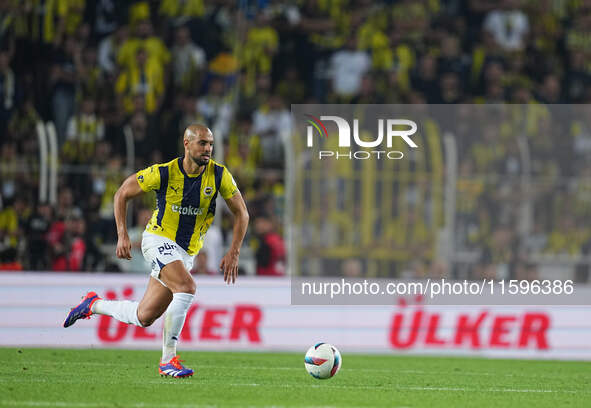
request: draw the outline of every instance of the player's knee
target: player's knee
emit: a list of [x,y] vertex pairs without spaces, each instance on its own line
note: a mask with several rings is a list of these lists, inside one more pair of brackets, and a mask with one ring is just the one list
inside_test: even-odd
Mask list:
[[192,277],[187,274],[187,275],[175,283],[175,285],[170,287],[173,293],[182,293],[195,294],[196,289],[196,285]]
[[196,290],[196,286],[194,281],[191,276],[187,276],[187,277],[172,283],[169,283],[168,286],[173,293],[182,293],[195,294]]
[[196,285],[193,279],[191,278],[186,280],[181,284],[179,288],[179,292],[193,294],[193,296],[196,292]]
[[143,328],[144,327],[148,327],[152,325],[154,323],[155,319],[145,319],[147,318],[142,319],[140,318],[139,320]]
[[137,316],[138,320],[142,327],[147,327],[151,326],[158,317],[154,315],[149,313],[145,313],[138,310]]

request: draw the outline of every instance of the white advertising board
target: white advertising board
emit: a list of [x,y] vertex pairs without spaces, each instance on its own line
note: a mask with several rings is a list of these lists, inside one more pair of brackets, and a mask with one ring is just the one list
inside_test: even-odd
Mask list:
[[[190,310],[180,339],[179,350],[251,350],[304,351],[313,343],[320,341],[334,343],[343,352],[365,352],[480,356],[493,357],[591,360],[591,306],[474,306],[428,306],[403,302],[396,306],[291,306],[290,301],[290,280],[282,278],[240,278],[236,285],[226,285],[220,277],[199,277],[195,301]],[[0,273],[0,346],[100,347],[142,348],[159,349],[161,345],[162,318],[146,329],[127,325],[105,316],[94,316],[90,319],[79,321],[67,330],[61,326],[68,311],[90,289],[107,299],[140,299],[147,284],[147,276],[133,275],[43,273]]]

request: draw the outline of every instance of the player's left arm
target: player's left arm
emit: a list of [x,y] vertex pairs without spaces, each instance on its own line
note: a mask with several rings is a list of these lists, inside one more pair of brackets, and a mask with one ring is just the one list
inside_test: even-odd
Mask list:
[[238,262],[240,250],[248,225],[249,219],[249,215],[243,198],[239,190],[236,190],[233,195],[225,200],[230,210],[234,216],[233,234],[230,248],[221,261],[220,268],[224,274],[224,281],[227,283],[234,283],[237,277],[238,271]]

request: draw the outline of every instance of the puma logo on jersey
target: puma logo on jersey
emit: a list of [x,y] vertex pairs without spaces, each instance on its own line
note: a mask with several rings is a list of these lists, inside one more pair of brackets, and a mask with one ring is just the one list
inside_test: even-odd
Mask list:
[[174,191],[176,193],[178,193],[178,188],[176,188],[172,186],[170,186],[170,189]]
[[172,205],[171,208],[173,212],[178,213],[182,215],[202,215],[202,211],[203,212],[201,208],[196,208],[191,206],[187,207],[180,206],[176,205]]

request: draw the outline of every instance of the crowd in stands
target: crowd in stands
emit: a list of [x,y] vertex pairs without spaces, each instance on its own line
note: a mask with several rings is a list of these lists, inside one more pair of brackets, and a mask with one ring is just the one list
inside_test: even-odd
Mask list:
[[[254,251],[258,274],[281,275],[284,270],[285,251],[283,233],[286,130],[291,126],[289,104],[308,103],[389,104],[471,104],[494,103],[538,104],[589,103],[591,99],[591,0],[312,0],[288,1],[168,0],[156,1],[108,0],[0,0],[0,171],[2,206],[0,213],[0,264],[6,269],[113,271],[126,268],[104,255],[104,248],[116,243],[112,198],[121,181],[134,171],[155,162],[165,162],[182,153],[181,133],[189,123],[204,123],[214,131],[216,145],[224,148],[221,160],[231,169],[247,202],[253,224],[245,244]],[[550,126],[538,126],[527,139],[539,159],[534,170],[539,177],[532,236],[527,246],[539,253],[586,255],[591,247],[589,220],[591,161],[591,124],[581,123],[560,140],[567,145],[556,155],[557,139]],[[511,159],[515,145],[482,128],[478,135],[457,135],[461,149],[458,186],[458,249],[485,248],[473,276],[486,275],[489,264],[502,262],[527,271],[532,266],[512,249],[516,235],[515,215],[502,214],[496,203],[509,199],[515,188],[479,178],[517,171]],[[38,121],[53,121],[58,135],[60,159],[59,196],[55,207],[37,200],[39,158],[35,127]],[[195,263],[195,273],[216,273],[215,259],[231,231],[231,220],[224,216],[212,244]],[[144,201],[133,204],[131,221],[137,241],[154,199],[147,195]],[[135,163],[126,163],[126,132],[133,136]]]

